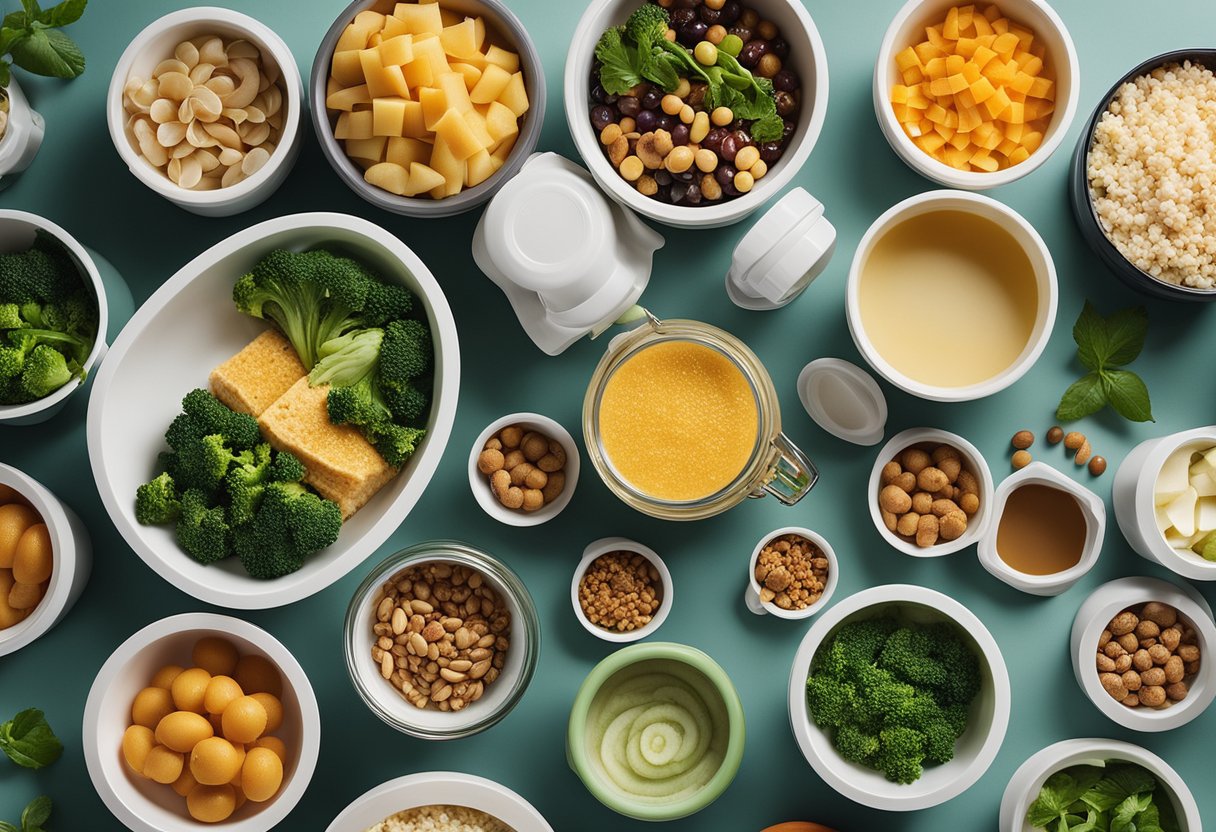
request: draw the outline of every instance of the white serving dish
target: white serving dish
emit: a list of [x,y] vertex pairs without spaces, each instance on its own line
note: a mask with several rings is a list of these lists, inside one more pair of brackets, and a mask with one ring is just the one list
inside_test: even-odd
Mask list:
[[7,125],[0,139],[0,189],[12,184],[13,178],[31,165],[42,143],[45,131],[45,123],[43,117],[31,107],[15,76],[11,76],[5,89],[9,102]]
[[[321,743],[320,709],[305,672],[289,651],[269,633],[243,620],[210,613],[187,613],[154,621],[128,638],[105,661],[93,682],[84,709],[82,739],[85,762],[94,788],[112,815],[133,832],[194,832],[221,827],[226,832],[266,832],[284,820],[302,797],[315,771]],[[194,821],[187,812],[184,799],[169,787],[130,773],[120,751],[123,733],[130,724],[131,703],[138,692],[148,686],[155,672],[167,664],[188,665],[194,643],[203,636],[217,636],[232,642],[242,654],[250,653],[262,656],[274,664],[282,674],[284,717],[282,727],[274,733],[285,742],[290,760],[284,766],[283,786],[275,797],[263,804],[248,802],[220,826]]]
[[[366,220],[338,213],[308,213],[272,219],[239,232],[196,257],[165,282],[135,314],[116,340],[95,382],[98,391],[90,400],[87,430],[90,463],[104,505],[125,542],[155,571],[177,588],[204,601],[232,609],[260,609],[292,603],[326,588],[373,554],[401,524],[428,485],[449,438],[454,420],[459,387],[459,347],[454,320],[443,292],[423,262],[395,236]],[[191,388],[206,387],[209,371],[242,348],[270,324],[238,312],[231,299],[232,284],[264,255],[276,248],[301,249],[328,245],[355,256],[386,279],[400,281],[414,291],[427,316],[435,346],[434,388],[426,438],[402,472],[344,524],[336,544],[311,557],[298,572],[267,582],[250,578],[235,558],[213,565],[198,564],[178,547],[172,526],[142,526],[133,517],[136,487],[153,477],[157,454],[165,449],[163,434],[180,409],[180,400]]]
[[[575,616],[585,630],[602,640],[613,643],[628,643],[640,640],[656,632],[669,615],[674,601],[674,584],[668,567],[655,551],[649,547],[624,537],[605,537],[588,544],[574,572],[571,584],[571,601]],[[659,608],[653,615],[651,621],[636,630],[622,632],[601,627],[588,620],[582,608],[579,598],[579,588],[582,577],[593,561],[600,556],[615,551],[623,551],[640,554],[659,571],[662,588],[662,595]]]
[[[1045,242],[1025,218],[1004,204],[985,196],[964,191],[939,190],[921,193],[903,200],[884,212],[867,230],[856,250],[849,272],[846,293],[846,317],[853,340],[863,358],[890,383],[914,396],[932,401],[956,402],[980,399],[1005,389],[1022,377],[1038,359],[1047,344],[1054,326],[1058,303],[1058,284],[1052,256]],[[929,385],[911,378],[895,368],[878,352],[865,331],[860,306],[860,285],[863,268],[879,238],[898,224],[918,216],[943,211],[960,211],[986,219],[1008,232],[1024,251],[1034,272],[1038,290],[1038,302],[1035,326],[1027,343],[1014,363],[992,378],[966,387],[944,387]]]
[[[1100,555],[1106,527],[1106,514],[1104,502],[1096,494],[1045,463],[1033,462],[1006,478],[997,488],[993,498],[991,529],[979,539],[978,557],[985,569],[1000,580],[1026,593],[1044,596],[1058,595],[1070,588],[1093,568]],[[1032,484],[1042,485],[1061,490],[1075,499],[1085,519],[1086,535],[1080,560],[1072,568],[1050,575],[1031,575],[1014,569],[1001,558],[997,549],[997,532],[1008,497],[1017,488]]]
[[804,4],[795,0],[758,0],[750,4],[762,17],[775,23],[790,46],[791,67],[800,78],[804,106],[800,107],[797,131],[782,157],[748,194],[712,205],[674,206],[642,195],[619,175],[605,156],[596,133],[590,125],[589,82],[595,45],[608,27],[623,24],[639,3],[635,0],[592,0],[574,31],[565,66],[563,93],[567,121],[577,151],[600,187],[616,200],[644,216],[675,227],[703,228],[729,225],[748,216],[784,189],[805,164],[823,127],[828,100],[828,63],[822,39]]
[[1094,738],[1078,738],[1058,742],[1035,753],[1018,768],[1007,785],[1000,804],[999,832],[1037,832],[1037,828],[1025,822],[1026,814],[1048,778],[1060,770],[1078,765],[1095,765],[1113,760],[1137,764],[1154,775],[1170,797],[1183,832],[1201,832],[1202,826],[1200,811],[1191,792],[1179,774],[1159,756],[1139,746],[1110,739]]
[[362,832],[387,817],[404,810],[430,805],[457,805],[476,809],[491,815],[517,832],[553,832],[552,828],[530,803],[514,791],[496,782],[481,777],[455,772],[439,771],[413,774],[390,780],[366,792],[346,807],[328,826],[326,832]]
[[17,651],[31,643],[50,630],[64,618],[81,595],[91,573],[92,549],[87,527],[75,513],[43,485],[16,468],[0,463],[0,485],[10,486],[24,497],[39,514],[50,533],[53,562],[53,570],[45,595],[34,610],[22,621],[0,631],[0,657]]
[[[1075,677],[1083,692],[1103,714],[1122,727],[1144,732],[1166,731],[1185,725],[1204,712],[1216,696],[1216,662],[1208,651],[1216,649],[1216,627],[1210,605],[1194,588],[1148,577],[1126,577],[1109,582],[1099,587],[1083,602],[1076,615],[1071,629],[1070,648]],[[1114,699],[1103,689],[1095,663],[1098,639],[1112,618],[1123,609],[1151,601],[1166,603],[1176,608],[1181,618],[1195,628],[1201,653],[1199,672],[1190,684],[1186,697],[1163,708],[1129,707]]]
[[891,86],[902,82],[893,59],[898,52],[923,40],[925,26],[940,24],[949,9],[957,4],[952,0],[908,0],[889,25],[879,49],[873,77],[873,102],[876,116],[885,137],[900,159],[919,174],[944,186],[969,190],[981,190],[1010,183],[1030,173],[1044,163],[1061,144],[1075,115],[1081,84],[1079,60],[1072,38],[1060,17],[1045,0],[1000,0],[997,5],[1006,16],[1033,29],[1035,38],[1047,44],[1046,66],[1055,72],[1057,106],[1039,148],[1021,163],[992,173],[957,170],[927,154],[909,138],[896,118],[890,100]]
[[[494,421],[479,435],[470,452],[469,461],[469,482],[472,493],[480,507],[491,517],[507,525],[519,527],[528,527],[542,524],[556,517],[569,504],[577,484],[580,467],[579,452],[573,437],[555,420],[537,413],[520,412],[504,416]],[[527,430],[536,431],[561,444],[566,451],[565,482],[563,490],[556,499],[532,513],[504,507],[490,489],[489,478],[477,469],[478,458],[488,440],[504,428],[513,424],[519,424]]]
[[[294,165],[300,146],[300,123],[303,107],[302,79],[290,48],[274,31],[250,16],[224,8],[205,6],[178,10],[153,21],[134,38],[121,55],[112,74],[105,105],[110,137],[118,153],[133,175],[154,192],[187,211],[206,216],[227,216],[245,211],[263,202],[281,185]],[[138,144],[128,127],[129,117],[123,105],[123,93],[126,82],[133,74],[146,80],[160,62],[173,56],[174,49],[181,41],[206,35],[244,39],[261,49],[263,61],[275,64],[280,72],[284,116],[280,142],[263,167],[251,176],[232,186],[211,191],[196,191],[180,187],[141,156]]]
[[[996,756],[1008,726],[1011,701],[1010,680],[999,647],[981,620],[962,604],[947,595],[916,585],[886,585],[865,589],[842,600],[814,621],[799,647],[793,661],[788,688],[789,721],[800,750],[822,780],[844,797],[868,807],[888,811],[917,811],[944,803],[968,789],[982,776]],[[820,645],[846,621],[856,617],[872,617],[894,607],[916,621],[953,621],[972,644],[981,663],[984,680],[981,692],[972,703],[968,728],[956,745],[955,757],[949,763],[925,768],[922,778],[911,784],[892,783],[881,773],[844,760],[834,748],[828,734],[814,724],[807,712],[805,684],[813,658]]]
[[[757,615],[770,614],[778,618],[790,620],[802,620],[812,617],[827,606],[838,584],[839,572],[839,564],[838,559],[832,547],[822,535],[807,528],[790,526],[777,529],[760,538],[753,550],[748,567],[748,583],[745,593],[745,603],[748,610]],[[805,608],[798,610],[790,610],[784,609],[771,602],[762,601],[760,597],[760,585],[755,576],[755,572],[758,558],[766,544],[771,540],[786,534],[797,534],[813,542],[821,551],[829,563],[827,580],[824,590],[817,601]]]
[[1143,557],[1191,580],[1216,581],[1216,562],[1208,561],[1196,554],[1177,550],[1170,546],[1157,526],[1154,493],[1157,478],[1165,461],[1177,450],[1189,445],[1197,450],[1216,446],[1216,425],[1189,430],[1142,442],[1129,452],[1117,469],[1112,489],[1112,501],[1117,522],[1130,547]]

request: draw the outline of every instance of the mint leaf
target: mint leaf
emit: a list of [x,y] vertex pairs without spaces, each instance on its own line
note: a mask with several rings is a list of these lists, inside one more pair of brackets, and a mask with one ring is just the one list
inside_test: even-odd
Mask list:
[[1142,351],[1147,334],[1148,320],[1146,311],[1142,306],[1119,311],[1108,317],[1105,322],[1108,353],[1103,364],[1114,366],[1121,366],[1132,362]]
[[27,805],[21,816],[21,822],[23,829],[29,832],[34,828],[43,826],[50,817],[52,810],[52,801],[48,796],[42,795],[37,797]]
[[38,19],[42,11],[37,0],[21,0],[23,9],[25,13],[27,20],[34,20]]
[[0,60],[0,87],[7,87],[11,79],[11,71],[10,64],[5,60]]
[[1056,417],[1062,421],[1071,421],[1083,418],[1099,411],[1107,402],[1107,395],[1098,372],[1091,372],[1072,384],[1064,393],[1057,409]]
[[0,821],[0,832],[23,832],[12,824],[4,821]]
[[84,71],[85,58],[72,39],[58,30],[46,29],[35,29],[25,38],[15,44],[11,53],[15,64],[25,70],[40,75],[68,79],[76,77]]
[[4,27],[23,30],[27,28],[27,19],[24,11],[18,11],[7,14],[0,25]]
[[759,143],[775,142],[780,140],[784,131],[784,120],[775,112],[754,121],[751,126],[751,133],[754,140]]
[[57,5],[42,12],[39,18],[41,22],[53,27],[60,27],[68,25],[78,20],[84,13],[88,0],[64,0]]
[[1155,421],[1152,416],[1150,399],[1146,385],[1140,377],[1131,371],[1123,370],[1102,370],[1100,376],[1105,397],[1120,415],[1131,421],[1138,422]]
[[44,767],[58,759],[63,750],[62,744],[52,731],[41,710],[31,708],[18,713],[13,719],[0,725],[0,750],[15,763],[23,767],[36,769]]
[[13,28],[3,25],[0,29],[0,55],[8,54],[14,44],[23,38],[27,36],[27,32],[22,28]]
[[[1058,819],[1062,822],[1062,829],[1069,829],[1066,817],[1070,812],[1070,808],[1087,790],[1101,773],[1100,769],[1081,766],[1055,773],[1047,779],[1034,802],[1029,807],[1026,820],[1033,826],[1040,828],[1046,828]],[[1087,770],[1092,768],[1098,775],[1090,775]]]
[[623,44],[621,28],[610,28],[604,32],[596,46],[595,55],[601,64],[600,75],[600,85],[610,94],[623,95],[643,80],[640,74],[636,53]]
[[678,68],[673,61],[670,53],[653,48],[642,62],[641,75],[646,79],[658,85],[666,92],[672,92],[679,84],[680,78],[678,72]]
[[1106,322],[1088,300],[1084,307],[1073,328],[1073,337],[1078,347],[1078,357],[1083,366],[1092,371],[1097,371],[1104,366],[1110,353],[1110,348],[1108,343]]

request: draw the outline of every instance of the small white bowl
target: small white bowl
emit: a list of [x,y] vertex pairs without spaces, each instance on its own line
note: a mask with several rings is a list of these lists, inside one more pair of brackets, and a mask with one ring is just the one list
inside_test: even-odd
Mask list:
[[[624,537],[605,537],[588,544],[578,565],[575,570],[571,584],[571,600],[576,618],[586,631],[603,640],[615,643],[627,643],[637,641],[655,633],[669,615],[674,599],[674,586],[671,574],[666,565],[654,550],[642,544]],[[593,561],[600,556],[616,550],[639,554],[656,567],[660,575],[662,592],[659,609],[654,613],[650,622],[638,629],[622,632],[603,628],[588,620],[582,608],[579,598],[579,588],[582,577]]]
[[949,9],[956,4],[953,0],[909,0],[897,14],[889,26],[880,47],[873,77],[873,100],[876,116],[884,135],[894,151],[910,168],[925,177],[948,187],[981,190],[1007,184],[1023,177],[1042,165],[1061,144],[1075,115],[1081,84],[1079,61],[1072,38],[1058,14],[1044,0],[1001,0],[998,4],[1003,15],[1034,30],[1035,39],[1047,45],[1046,65],[1054,71],[1057,105],[1039,148],[1021,163],[992,173],[957,170],[927,154],[909,138],[896,118],[890,100],[891,87],[902,80],[895,64],[895,54],[923,40],[925,27],[940,23]]
[[[814,621],[796,652],[789,679],[788,708],[792,730],[801,752],[820,777],[837,792],[859,804],[886,811],[915,811],[939,805],[961,794],[981,778],[997,754],[1008,726],[1011,701],[1010,679],[998,645],[980,619],[953,597],[916,585],[886,585],[865,589],[842,600]],[[925,768],[921,778],[910,784],[892,783],[881,773],[843,759],[833,746],[828,733],[816,726],[807,712],[806,682],[814,655],[824,641],[849,619],[873,617],[895,608],[912,620],[924,622],[951,621],[971,643],[980,661],[984,685],[971,705],[967,729],[956,745],[955,757],[949,763]]]
[[1173,804],[1182,832],[1200,832],[1202,825],[1201,815],[1193,795],[1180,775],[1160,757],[1139,746],[1110,739],[1079,738],[1061,741],[1047,747],[1028,758],[1015,772],[1006,788],[1000,805],[999,832],[1037,832],[1038,828],[1027,823],[1025,819],[1030,806],[1034,802],[1047,779],[1060,770],[1079,765],[1097,765],[1110,761],[1134,763],[1144,768],[1156,777]]
[[675,206],[642,195],[610,164],[590,123],[589,82],[595,46],[606,29],[623,24],[640,4],[638,0],[593,0],[581,17],[573,35],[565,66],[563,92],[567,122],[577,151],[597,183],[609,196],[644,216],[668,225],[687,228],[717,227],[737,222],[758,209],[785,188],[805,164],[824,124],[828,99],[828,63],[823,41],[804,4],[795,0],[757,0],[748,4],[764,18],[775,23],[790,46],[790,65],[800,78],[804,106],[800,108],[797,129],[781,159],[772,165],[771,171],[747,194],[711,205]]
[[13,179],[31,165],[42,143],[45,131],[44,117],[30,106],[15,76],[11,76],[5,90],[9,104],[7,124],[0,143],[0,189],[5,188],[12,183]]
[[[790,526],[777,529],[760,538],[753,551],[748,565],[748,584],[744,597],[748,611],[758,615],[771,614],[775,617],[790,620],[800,620],[810,618],[826,607],[838,584],[839,570],[838,560],[832,547],[822,535],[807,528]],[[829,563],[827,581],[819,599],[807,607],[799,610],[790,610],[784,609],[771,602],[762,601],[760,597],[760,585],[755,576],[755,571],[759,556],[768,542],[786,534],[795,534],[807,539],[817,546]]]
[[121,755],[122,734],[130,724],[130,706],[136,694],[149,684],[156,671],[166,664],[188,665],[194,643],[203,636],[217,636],[232,642],[242,654],[258,654],[273,663],[282,675],[284,716],[282,727],[275,733],[285,742],[290,760],[284,767],[283,785],[273,800],[260,804],[249,802],[219,827],[229,832],[266,832],[286,818],[302,797],[315,771],[321,743],[320,709],[306,674],[292,654],[271,634],[243,620],[210,613],[187,613],[154,621],[125,640],[103,664],[90,689],[84,711],[82,734],[84,757],[93,786],[110,812],[132,832],[201,832],[218,826],[194,821],[186,811],[185,801],[169,787],[134,775],[128,769]]
[[[569,432],[553,419],[536,413],[520,412],[504,416],[494,421],[479,435],[470,452],[468,469],[470,488],[479,506],[490,516],[508,526],[529,527],[545,523],[560,514],[572,498],[579,477],[580,461],[578,447]],[[533,512],[506,508],[490,490],[489,478],[480,472],[477,466],[478,458],[488,440],[504,428],[516,423],[528,431],[536,431],[560,443],[566,452],[565,483],[563,490],[556,499]]]
[[22,621],[8,628],[0,629],[0,658],[28,645],[51,629],[64,618],[78,599],[89,579],[92,563],[91,543],[87,528],[78,516],[43,485],[16,468],[0,463],[0,484],[11,487],[23,496],[39,514],[51,537],[53,569],[46,593],[35,609]]
[[[1106,514],[1104,502],[1096,494],[1045,463],[1033,462],[1006,478],[997,488],[993,498],[991,529],[979,538],[978,557],[985,569],[1000,580],[1026,593],[1043,596],[1058,595],[1070,588],[1093,568],[1100,555],[1106,527]],[[1034,575],[1015,570],[1001,558],[997,549],[997,534],[1001,518],[1009,495],[1018,488],[1030,484],[1042,485],[1060,490],[1074,498],[1083,514],[1086,526],[1086,535],[1080,560],[1073,567],[1058,573],[1047,575]]]
[[[894,435],[880,450],[870,476],[867,494],[871,519],[882,538],[900,552],[915,557],[938,557],[955,553],[976,542],[987,533],[992,518],[994,487],[991,471],[981,452],[970,442],[954,433],[934,428],[911,428]],[[922,443],[951,446],[960,452],[967,464],[965,470],[971,470],[978,479],[980,507],[977,513],[970,518],[965,533],[953,541],[940,541],[931,547],[923,548],[902,538],[886,528],[878,502],[878,495],[881,490],[881,475],[883,467],[905,449]]]
[[[88,250],[60,226],[40,216],[23,211],[0,208],[0,252],[8,253],[27,250],[34,242],[36,233],[40,230],[62,243],[78,267],[82,281],[91,289],[98,305],[98,333],[92,349],[83,365],[86,375],[95,369],[107,352],[106,334],[109,320],[109,310],[105,288],[97,264]],[[70,395],[83,386],[83,382],[70,381],[44,398],[18,405],[0,405],[0,425],[32,425],[48,420],[62,409]]]
[[516,832],[553,832],[552,828],[539,812],[523,797],[501,784],[481,777],[456,772],[438,771],[407,775],[386,782],[366,792],[346,807],[329,825],[326,832],[363,832],[393,814],[410,809],[431,805],[453,805],[471,808],[489,814]]
[[[106,114],[110,135],[117,152],[134,176],[152,190],[185,210],[205,216],[227,216],[245,211],[263,202],[284,182],[298,155],[300,144],[299,128],[303,105],[303,84],[294,56],[282,38],[256,19],[229,9],[205,6],[178,10],[153,21],[132,40],[117,62],[107,91]],[[138,143],[128,128],[129,117],[123,105],[124,86],[132,75],[147,79],[159,63],[173,56],[174,49],[181,41],[206,35],[248,40],[261,50],[263,60],[276,66],[280,74],[284,116],[280,142],[263,167],[251,176],[232,186],[211,191],[196,191],[180,187],[141,156]]]
[[[1083,692],[1103,714],[1122,727],[1143,732],[1167,731],[1186,724],[1204,712],[1216,696],[1216,659],[1209,651],[1216,649],[1216,626],[1209,603],[1194,588],[1148,577],[1126,577],[1109,582],[1099,587],[1083,602],[1074,619],[1070,644],[1074,674]],[[1126,608],[1151,601],[1165,603],[1177,609],[1181,619],[1195,629],[1201,654],[1199,672],[1189,684],[1187,697],[1161,709],[1125,706],[1111,697],[1102,687],[1094,661],[1099,637],[1114,616]]]
[[[980,399],[1005,389],[1022,377],[1036,361],[1046,346],[1054,326],[1058,303],[1058,283],[1052,255],[1042,238],[1026,219],[1009,207],[986,196],[955,190],[936,190],[911,196],[888,209],[869,227],[858,246],[851,264],[846,289],[846,316],[851,336],[860,353],[871,366],[890,383],[914,396],[932,401],[956,402]],[[879,352],[865,331],[861,311],[860,286],[863,269],[879,238],[898,225],[917,216],[945,211],[965,212],[990,221],[1009,233],[1027,255],[1034,273],[1038,291],[1038,302],[1035,325],[1026,345],[1016,360],[994,377],[966,387],[944,387],[929,385],[909,377],[892,366]]]
[[1157,525],[1154,493],[1158,476],[1165,462],[1176,451],[1187,446],[1200,450],[1216,446],[1216,424],[1141,442],[1126,456],[1117,469],[1112,489],[1112,499],[1116,520],[1130,547],[1143,557],[1191,580],[1216,581],[1216,563],[1194,554],[1174,549],[1166,540]]

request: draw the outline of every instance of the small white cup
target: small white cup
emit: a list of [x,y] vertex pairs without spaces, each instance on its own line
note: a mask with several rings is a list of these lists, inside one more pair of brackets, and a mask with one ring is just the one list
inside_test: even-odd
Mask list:
[[8,120],[0,145],[0,188],[7,187],[12,181],[13,177],[28,168],[32,163],[42,143],[45,131],[44,118],[31,107],[15,77],[11,77],[5,90],[9,101]]
[[[556,517],[571,500],[578,480],[580,461],[577,445],[568,431],[553,419],[536,413],[520,412],[504,416],[490,424],[478,437],[471,450],[469,458],[469,484],[477,503],[488,515],[505,524],[520,527],[527,527],[542,524]],[[565,483],[563,490],[557,498],[536,511],[526,512],[521,509],[509,509],[501,503],[491,490],[488,477],[480,472],[477,466],[478,459],[487,441],[501,430],[515,423],[526,429],[536,431],[560,443],[566,452]]]
[[[655,633],[669,615],[674,599],[674,586],[670,572],[664,562],[654,550],[642,544],[624,537],[605,537],[590,543],[585,549],[571,582],[571,600],[576,617],[585,630],[605,641],[616,643],[627,643],[637,641]],[[662,584],[662,595],[659,608],[653,615],[651,621],[642,627],[631,631],[620,631],[610,630],[592,623],[583,611],[579,598],[579,585],[585,572],[596,558],[613,551],[622,551],[639,554],[653,564],[659,573]]]
[[[760,538],[750,558],[748,570],[748,585],[743,596],[747,609],[754,614],[761,615],[771,614],[775,617],[790,620],[800,620],[809,618],[827,606],[836,588],[838,581],[838,560],[832,547],[823,536],[807,528],[790,526],[777,529]],[[756,567],[760,553],[769,542],[785,534],[794,534],[806,538],[817,546],[829,563],[827,579],[825,586],[819,598],[812,604],[802,609],[794,610],[784,609],[771,602],[762,601],[760,597],[761,587],[755,576]]]

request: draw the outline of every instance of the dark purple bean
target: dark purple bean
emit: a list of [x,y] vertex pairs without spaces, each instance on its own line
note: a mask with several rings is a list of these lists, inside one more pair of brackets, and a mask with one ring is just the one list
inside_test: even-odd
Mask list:
[[679,8],[684,8],[695,9],[701,4],[701,0],[676,0],[676,6]]
[[699,16],[702,21],[711,26],[716,24],[720,24],[722,13],[720,9],[713,9],[708,6],[702,6],[699,10]]
[[641,110],[636,117],[636,128],[639,133],[644,133],[653,131],[656,127],[658,120],[656,113],[652,110]]
[[663,92],[656,88],[650,88],[640,99],[641,107],[646,110],[656,110],[660,105],[663,96]]
[[662,129],[670,132],[677,123],[680,123],[676,117],[665,114],[659,116],[655,129]]
[[733,181],[722,185],[722,190],[724,197],[732,198],[740,196],[741,192],[736,188]]
[[743,147],[754,144],[751,134],[745,129],[740,128],[733,131],[731,135],[735,138],[739,150]]
[[606,91],[604,89],[599,83],[595,83],[591,88],[591,99],[597,103],[603,103],[607,95]]
[[737,24],[728,28],[728,34],[732,34],[738,37],[746,44],[753,39],[753,30],[749,27],[748,27]]
[[774,87],[777,91],[789,92],[793,92],[799,88],[799,80],[796,74],[792,71],[788,69],[782,69],[774,76],[772,80]]
[[791,115],[797,108],[798,102],[790,92],[782,91],[775,92],[775,101],[778,114],[783,117]]
[[757,66],[760,60],[768,52],[768,42],[763,40],[752,40],[745,43],[738,56],[738,60],[741,65],[749,69]]
[[672,176],[670,172],[665,169],[659,169],[654,174],[654,178],[659,186],[669,186],[672,181]]
[[690,8],[680,8],[670,14],[670,24],[672,28],[677,30],[685,24],[693,21],[697,16],[695,11]]
[[761,159],[770,164],[774,163],[780,159],[785,148],[781,142],[768,142],[760,145],[759,147]]
[[674,126],[670,132],[671,134],[673,145],[678,146],[688,145],[690,133],[689,126],[681,123]]
[[719,21],[721,25],[729,27],[737,22],[742,13],[742,7],[738,0],[727,0],[721,10],[721,17]]
[[694,82],[690,84],[690,91],[685,100],[688,104],[696,109],[702,105],[708,88],[707,84]]
[[669,193],[669,201],[673,203],[678,203],[684,198],[688,191],[689,185],[686,183],[677,181],[672,183]]
[[693,181],[695,174],[691,168],[689,171],[681,172],[683,173],[672,174],[673,180],[686,183]]
[[784,121],[783,126],[782,143],[787,142],[796,129],[796,123],[793,121],[788,119]]
[[722,141],[718,154],[721,158],[729,162],[733,162],[737,153],[741,146],[734,133],[730,133]]
[[729,131],[722,127],[714,127],[708,133],[702,141],[701,146],[720,154],[722,143],[726,136],[729,135]]
[[702,196],[700,187],[695,183],[690,183],[684,198],[684,203],[691,205],[697,205],[701,203]]
[[689,47],[693,47],[702,40],[704,40],[709,27],[706,23],[700,20],[695,20],[682,26],[678,31],[679,39],[681,43]]
[[616,94],[607,94],[604,98],[603,103],[607,105],[615,105],[620,96]]
[[717,182],[725,188],[729,184],[733,185],[733,181],[738,171],[732,165],[722,164],[715,170],[714,175]]
[[660,201],[668,201],[670,190],[670,184],[666,186],[660,186],[653,198]]
[[789,42],[779,36],[769,42],[769,52],[775,55],[784,62],[788,58],[790,51]]
[[626,95],[619,98],[616,104],[618,111],[624,116],[631,117],[635,117],[641,109],[640,101],[634,96],[630,95]]
[[591,109],[590,118],[591,122],[596,131],[601,131],[610,124],[615,121],[615,114],[614,109],[606,105],[599,105]]

